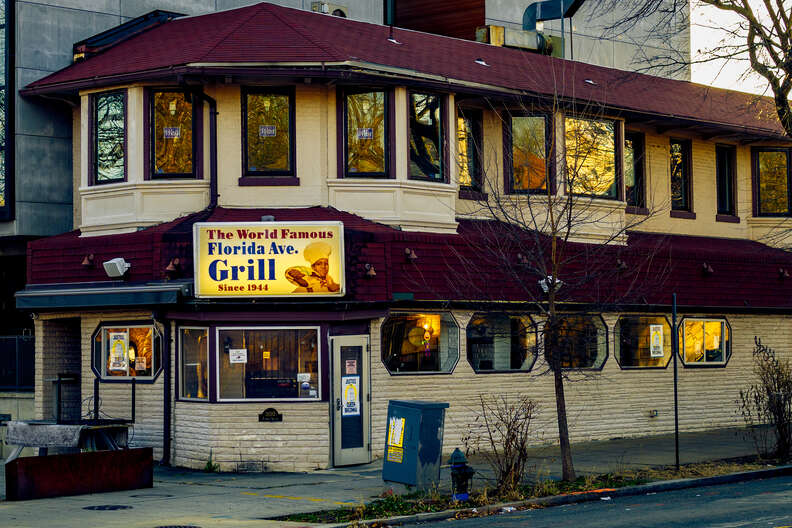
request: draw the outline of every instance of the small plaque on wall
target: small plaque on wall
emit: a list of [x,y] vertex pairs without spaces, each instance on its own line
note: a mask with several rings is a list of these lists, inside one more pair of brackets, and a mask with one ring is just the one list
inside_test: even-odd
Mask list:
[[283,416],[276,409],[272,408],[266,408],[263,412],[259,414],[259,422],[283,422]]

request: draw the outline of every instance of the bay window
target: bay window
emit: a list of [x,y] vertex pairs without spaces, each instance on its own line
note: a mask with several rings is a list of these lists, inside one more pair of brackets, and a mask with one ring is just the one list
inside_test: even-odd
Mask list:
[[194,119],[195,110],[194,97],[189,93],[182,91],[152,91],[151,98],[151,178],[191,178],[196,176],[196,145],[194,140],[196,123],[200,119]]
[[389,123],[388,94],[383,91],[371,90],[373,91],[347,91],[343,97],[343,106],[345,129],[343,134],[344,140],[344,177],[389,177]]
[[646,206],[645,191],[645,141],[644,134],[636,132],[625,132],[624,151],[625,185],[625,200],[628,207],[632,207],[638,209],[644,209]]
[[446,181],[445,152],[444,100],[444,96],[436,94],[410,92],[408,96],[409,144],[408,175],[409,179],[442,182]]
[[617,123],[611,120],[565,117],[566,180],[568,189],[572,194],[611,199],[619,199],[619,176],[616,157],[616,143]]
[[294,176],[294,88],[285,89],[267,88],[256,89],[246,88],[242,90],[243,98],[242,115],[244,144],[243,146],[244,176]]
[[514,115],[504,120],[504,149],[505,171],[507,175],[507,192],[520,193],[547,192],[548,184],[550,140],[549,117],[541,115]]
[[457,127],[458,183],[461,190],[482,191],[482,162],[481,158],[483,137],[482,130],[482,114],[480,110],[464,108],[459,107],[457,117]]
[[92,136],[93,140],[92,149],[92,183],[97,184],[121,182],[125,180],[126,154],[126,92],[111,92],[92,95]]

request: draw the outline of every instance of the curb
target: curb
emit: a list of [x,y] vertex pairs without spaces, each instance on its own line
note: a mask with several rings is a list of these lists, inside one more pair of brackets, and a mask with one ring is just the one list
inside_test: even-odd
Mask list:
[[494,504],[475,508],[466,508],[427,513],[333,524],[322,524],[323,528],[369,527],[375,524],[390,525],[399,525],[407,523],[439,521],[450,519],[461,513],[472,513],[473,509],[480,513],[488,513],[500,510],[505,507],[522,508],[533,506],[549,507],[587,502],[598,500],[604,497],[623,497],[701,487],[792,475],[792,464],[768,469],[741,472],[717,476],[666,481],[608,490],[586,492],[545,497],[513,502]]

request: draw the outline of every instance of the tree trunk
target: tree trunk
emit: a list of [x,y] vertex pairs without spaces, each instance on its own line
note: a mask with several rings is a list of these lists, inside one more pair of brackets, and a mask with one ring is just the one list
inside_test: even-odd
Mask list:
[[563,381],[563,377],[560,366],[553,369],[557,415],[562,465],[562,479],[565,481],[571,481],[575,480],[576,476],[573,464],[571,448],[569,438]]

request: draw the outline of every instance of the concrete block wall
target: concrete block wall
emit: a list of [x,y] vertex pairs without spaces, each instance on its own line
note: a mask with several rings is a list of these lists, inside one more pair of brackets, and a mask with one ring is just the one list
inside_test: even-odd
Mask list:
[[[55,316],[43,316],[35,322],[35,363],[34,392],[35,396],[34,413],[35,419],[53,419],[55,414],[54,399],[54,385],[50,380],[57,377],[59,373],[81,374],[80,337],[80,323],[79,318],[59,318]],[[65,401],[72,401],[71,396],[79,396],[69,394],[73,387],[65,385],[62,395]]]
[[[381,362],[380,333],[381,321],[372,322],[371,329],[372,406],[372,449],[375,457],[381,457],[384,445],[388,399],[411,399],[449,402],[446,416],[444,450],[450,453],[454,448],[463,446],[463,438],[476,416],[476,407],[480,394],[527,395],[536,401],[539,410],[535,421],[536,443],[557,443],[557,429],[552,375],[543,373],[541,358],[530,373],[476,374],[467,361],[465,328],[472,314],[464,312],[453,312],[460,325],[460,360],[451,375],[411,375],[391,376]],[[638,437],[648,435],[672,433],[674,429],[673,372],[671,364],[667,369],[621,370],[614,357],[614,326],[619,315],[610,313],[604,317],[608,328],[608,358],[601,373],[571,374],[572,382],[565,382],[568,420],[572,441],[601,440],[618,437]],[[740,390],[751,382],[754,336],[758,336],[781,357],[792,357],[792,318],[788,316],[729,315],[728,319],[732,330],[732,357],[725,368],[686,368],[679,363],[679,396],[680,430],[693,431],[744,425],[736,404]],[[649,410],[658,410],[657,418],[649,418]]]

